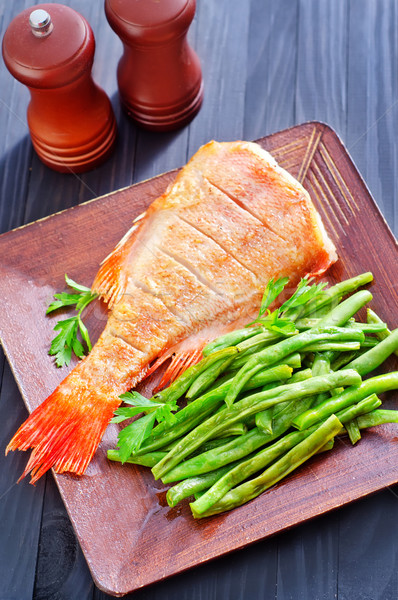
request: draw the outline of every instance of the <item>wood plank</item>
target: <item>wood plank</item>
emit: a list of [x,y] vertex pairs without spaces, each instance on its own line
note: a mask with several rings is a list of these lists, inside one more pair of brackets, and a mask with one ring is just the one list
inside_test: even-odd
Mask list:
[[318,2],[314,0],[299,1],[298,16],[297,65],[295,99],[295,122],[299,123],[311,120],[319,120],[326,123],[337,131],[339,135],[344,135],[346,126],[347,84],[347,55],[348,33],[347,19],[348,11],[348,0],[342,0],[335,2]]
[[26,461],[18,452],[6,457],[4,455],[4,450],[10,438],[27,414],[11,371],[1,351],[1,359],[2,383],[0,393],[1,419],[0,438],[0,511],[0,576],[3,598],[27,600],[32,599],[42,512],[43,495],[45,484],[45,477],[35,488],[24,481],[18,484],[16,474],[21,472]]
[[358,597],[358,590],[364,590],[361,597],[368,598],[392,599],[398,597],[398,575],[396,567],[398,558],[398,526],[396,517],[398,486],[393,486],[371,497],[344,508],[339,515],[339,534],[340,540],[339,549],[338,584],[337,597],[342,600],[348,600]]
[[[0,130],[2,134],[2,146],[3,150],[2,161],[0,165],[0,233],[21,225],[24,221],[24,210],[30,175],[29,166],[33,151],[29,136],[26,120],[26,109],[29,99],[29,92],[24,86],[13,78],[4,65],[0,70],[0,87],[1,91],[0,108]],[[1,12],[2,33],[17,13],[24,9],[26,4],[23,0],[17,0],[12,3],[6,3]]]
[[398,80],[395,66],[398,49],[396,30],[398,19],[398,3],[394,0],[385,0],[380,11],[380,5],[370,0],[354,0],[350,3],[349,22],[349,34],[347,128],[346,143],[361,173],[394,232],[398,232],[397,205],[392,199],[397,198],[398,192],[396,131],[398,127]]
[[193,154],[199,146],[213,139],[218,141],[235,140],[241,138],[243,134],[244,107],[247,66],[247,45],[250,11],[250,3],[237,0],[218,2],[204,0],[198,4],[198,16],[196,49],[202,61],[205,93],[202,109],[191,124],[189,142],[189,155]]
[[38,550],[35,582],[33,596],[36,600],[51,598],[63,598],[67,600],[91,600],[94,590],[94,585],[85,560],[69,518],[61,499],[53,477],[49,476],[46,482],[46,489]]
[[244,139],[256,139],[276,131],[282,130],[294,124],[295,88],[296,81],[298,1],[282,0],[275,2],[271,0],[251,0],[250,25],[248,40],[247,77],[245,100],[244,131]]
[[339,533],[339,514],[336,512],[325,517],[320,517],[283,534],[277,538],[278,556],[277,587],[276,600],[285,600],[289,598],[296,600],[306,600],[313,598],[320,600],[335,600],[337,596]]

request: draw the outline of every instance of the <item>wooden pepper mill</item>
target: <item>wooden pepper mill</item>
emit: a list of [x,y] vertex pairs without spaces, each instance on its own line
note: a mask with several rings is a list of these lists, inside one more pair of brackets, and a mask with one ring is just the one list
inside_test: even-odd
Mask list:
[[196,6],[196,0],[105,0],[105,11],[109,24],[122,40],[124,48],[124,52],[119,62],[117,74],[119,91],[122,104],[129,115],[145,128],[158,131],[167,131],[183,126],[193,118],[200,108],[203,96],[203,86],[201,69],[198,57],[187,41],[187,31],[194,17]]
[[6,66],[14,77],[29,88],[31,97],[27,112],[27,119],[33,145],[41,160],[50,167],[60,172],[82,172],[95,167],[108,157],[113,148],[116,136],[116,123],[111,105],[106,93],[93,82],[91,71],[94,57],[95,43],[93,32],[86,19],[69,7],[58,4],[42,4],[21,12],[10,24],[3,38],[3,55]]

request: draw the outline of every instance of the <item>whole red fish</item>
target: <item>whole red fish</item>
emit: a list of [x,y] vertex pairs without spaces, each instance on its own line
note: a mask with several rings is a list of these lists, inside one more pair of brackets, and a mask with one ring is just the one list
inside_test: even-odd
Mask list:
[[174,357],[165,377],[174,378],[190,364],[200,359],[203,344],[258,311],[265,285],[271,277],[288,277],[292,286],[306,275],[321,275],[338,257],[306,190],[277,164],[273,158],[257,144],[239,141],[222,143],[211,142],[202,147],[179,173],[174,183],[138,219],[101,266],[92,287],[108,304],[110,311],[107,325],[93,349],[19,428],[7,447],[7,451],[33,449],[23,476],[30,472],[32,484],[52,466],[58,473],[67,471],[83,474],[93,455],[115,410],[120,404],[120,394],[132,388],[146,376],[155,358],[157,366],[167,358]]

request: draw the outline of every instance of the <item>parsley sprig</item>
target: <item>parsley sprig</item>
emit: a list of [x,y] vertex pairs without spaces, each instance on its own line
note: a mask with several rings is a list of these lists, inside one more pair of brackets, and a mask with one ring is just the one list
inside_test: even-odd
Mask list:
[[122,463],[126,461],[132,453],[138,451],[144,441],[150,434],[155,423],[165,421],[169,427],[175,423],[175,417],[172,413],[178,410],[176,402],[164,404],[146,398],[134,390],[121,395],[120,399],[130,406],[122,406],[117,409],[111,422],[118,423],[142,413],[146,414],[128,425],[119,432],[117,445],[119,448],[119,454]]
[[296,331],[294,320],[298,315],[301,308],[311,300],[322,296],[326,283],[313,284],[309,285],[312,280],[311,278],[302,278],[291,297],[278,308],[271,312],[268,307],[274,302],[284,289],[289,280],[286,276],[275,281],[273,277],[270,279],[265,289],[258,316],[259,317],[249,325],[258,324],[266,328],[285,335],[294,334]]
[[63,292],[54,294],[55,300],[47,307],[46,315],[63,308],[74,306],[77,312],[75,316],[58,321],[54,328],[58,333],[52,341],[49,352],[49,354],[55,357],[55,363],[57,367],[61,367],[70,363],[72,352],[79,358],[82,358],[86,353],[91,351],[92,347],[88,331],[82,320],[82,313],[89,303],[93,301],[97,296],[97,294],[93,294],[90,289],[75,282],[65,274],[65,280],[68,286],[77,293],[69,293]]

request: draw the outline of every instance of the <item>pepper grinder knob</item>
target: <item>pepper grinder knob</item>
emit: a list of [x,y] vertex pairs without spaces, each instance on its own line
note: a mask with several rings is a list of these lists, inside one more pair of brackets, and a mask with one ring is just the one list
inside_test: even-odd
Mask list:
[[29,19],[29,23],[32,29],[32,33],[37,37],[44,37],[48,35],[52,32],[53,28],[53,24],[49,13],[42,9],[38,9],[33,11],[30,15]]

